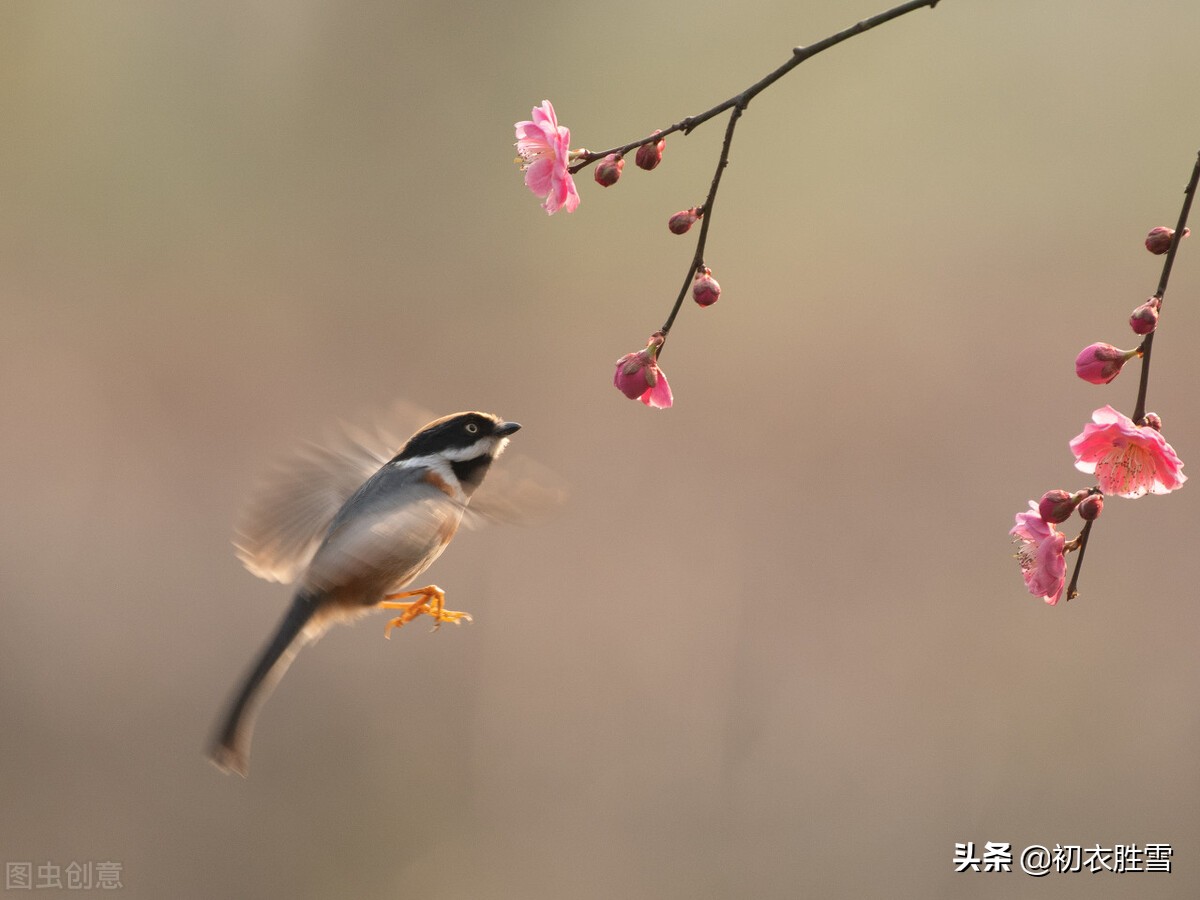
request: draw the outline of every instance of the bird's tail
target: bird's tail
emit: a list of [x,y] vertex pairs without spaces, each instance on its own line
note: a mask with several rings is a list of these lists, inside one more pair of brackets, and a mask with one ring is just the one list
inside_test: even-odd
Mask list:
[[296,595],[291,606],[234,700],[209,751],[209,759],[224,771],[247,776],[254,721],[259,709],[292,662],[300,648],[318,636],[323,629],[313,627],[313,619],[320,597],[300,590]]

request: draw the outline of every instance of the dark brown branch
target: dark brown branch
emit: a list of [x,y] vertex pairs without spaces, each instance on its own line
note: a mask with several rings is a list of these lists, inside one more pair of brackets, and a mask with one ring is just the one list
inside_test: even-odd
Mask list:
[[[1200,153],[1198,153],[1191,177],[1185,189],[1185,197],[1173,238],[1165,259],[1159,284],[1154,296],[1159,299],[1161,313],[1161,302],[1164,297],[1178,247],[1184,235],[1191,207],[1200,177]],[[1146,412],[1146,405],[1152,346],[1155,332],[1151,331],[1145,338],[1142,345],[1142,360],[1138,393],[1132,420],[1137,424],[1141,424]]]
[[660,332],[664,338],[669,334],[695,276],[704,266],[704,255],[716,197],[723,173],[727,165],[734,131],[740,117],[755,96],[811,57],[852,37],[914,10],[925,7],[934,8],[940,0],[912,0],[906,3],[858,23],[811,46],[794,48],[792,58],[734,97],[697,116],[690,117],[638,141],[600,152],[584,154],[580,162],[570,168],[572,174],[594,161],[613,153],[622,155],[647,142],[660,140],[668,134],[679,131],[686,134],[699,125],[728,109],[732,109],[725,133],[722,147],[708,194],[701,210],[701,226],[695,251],[680,291]]
[[711,220],[712,211],[722,175],[727,163],[735,127],[745,106],[737,105],[731,114],[727,125],[722,148],[706,200],[702,208],[701,228],[692,262],[684,281],[682,288],[666,321],[660,330],[666,338],[686,297],[693,278],[704,265],[704,253]]
[[912,0],[906,3],[855,24],[810,46],[794,48],[792,58],[745,90],[701,114],[688,117],[668,127],[626,144],[601,151],[584,153],[569,169],[570,174],[575,174],[592,163],[610,154],[623,155],[644,144],[664,138],[672,133],[681,132],[686,135],[698,126],[727,110],[737,107],[744,110],[752,98],[811,57],[848,39],[910,12],[925,7],[934,8],[941,0]]
[[1074,599],[1079,595],[1077,587],[1083,560],[1091,530],[1094,520],[1090,520],[1085,523],[1083,530],[1078,538],[1077,555],[1072,578],[1065,592],[1067,601]]

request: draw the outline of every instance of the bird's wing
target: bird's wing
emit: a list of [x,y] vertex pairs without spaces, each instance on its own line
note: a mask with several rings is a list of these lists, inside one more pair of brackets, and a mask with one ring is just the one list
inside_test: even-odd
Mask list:
[[234,541],[237,555],[249,571],[264,579],[286,583],[294,581],[309,563],[338,511],[360,486],[389,459],[392,453],[378,436],[346,430],[327,446],[311,444],[279,464],[263,481],[240,516]]
[[532,525],[547,521],[567,500],[566,482],[559,475],[546,466],[523,454],[507,452],[493,465],[483,483],[473,495],[463,518],[463,524],[475,529],[489,523]]
[[[309,444],[277,465],[262,482],[240,516],[234,540],[237,556],[251,573],[268,580],[286,583],[295,581],[312,560],[338,512],[363,484],[396,454],[410,435],[435,417],[429,411],[400,400],[378,418],[373,429],[358,429],[344,424],[322,444]],[[561,477],[524,455],[508,452],[491,471],[466,510],[458,509],[464,523],[475,528],[489,521],[525,524],[541,521],[565,501],[566,491]]]

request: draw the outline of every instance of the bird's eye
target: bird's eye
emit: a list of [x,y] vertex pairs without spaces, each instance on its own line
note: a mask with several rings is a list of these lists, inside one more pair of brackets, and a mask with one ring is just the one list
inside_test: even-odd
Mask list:
[[472,423],[468,423],[465,427],[466,431],[471,434],[474,434],[478,432],[478,425]]

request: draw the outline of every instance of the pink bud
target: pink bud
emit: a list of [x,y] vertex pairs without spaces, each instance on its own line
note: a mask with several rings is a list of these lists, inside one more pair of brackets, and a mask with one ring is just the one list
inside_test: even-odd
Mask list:
[[614,376],[614,384],[627,398],[640,400],[646,405],[657,408],[670,408],[673,404],[673,396],[664,372],[657,366],[657,355],[666,339],[661,331],[651,336],[645,349],[638,352],[625,354],[617,361]]
[[[656,142],[645,143],[639,146],[635,158],[636,165],[643,170],[653,170],[661,162],[666,139],[660,139]],[[656,130],[655,135],[661,132]]]
[[1052,490],[1045,493],[1038,504],[1038,511],[1043,521],[1053,524],[1061,523],[1067,520],[1072,514],[1082,498],[1086,495],[1086,491],[1077,495],[1073,495],[1063,490]]
[[701,216],[700,208],[695,207],[678,212],[670,217],[668,224],[669,230],[673,233],[679,235],[686,233]]
[[[1147,235],[1145,242],[1146,249],[1153,254],[1160,255],[1167,253],[1170,248],[1175,231],[1167,227],[1160,226],[1152,229]],[[1184,239],[1190,234],[1190,229],[1185,227],[1183,234]]]
[[613,384],[630,399],[637,399],[649,388],[653,387],[657,381],[657,376],[652,367],[652,362],[641,351],[626,354],[617,361]]
[[1079,504],[1078,509],[1081,518],[1087,521],[1092,521],[1099,517],[1102,511],[1104,503],[1104,496],[1101,494],[1090,494]]
[[1082,379],[1094,384],[1105,384],[1111,382],[1119,373],[1122,367],[1137,351],[1123,351],[1109,344],[1100,342],[1092,344],[1084,348],[1077,357],[1075,364],[1077,375]]
[[721,290],[717,281],[712,278],[710,269],[706,267],[697,272],[693,282],[692,292],[695,302],[702,307],[708,307],[715,303],[719,298]]
[[603,187],[611,186],[619,180],[624,164],[624,157],[609,153],[596,166],[594,173],[595,181]]
[[1146,335],[1155,330],[1159,315],[1158,298],[1153,297],[1145,303],[1136,308],[1131,315],[1129,322],[1132,329],[1137,335]]
[[1162,429],[1162,422],[1161,418],[1158,414],[1151,412],[1144,415],[1142,424],[1160,433]]

